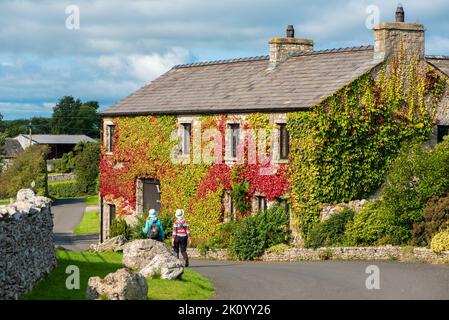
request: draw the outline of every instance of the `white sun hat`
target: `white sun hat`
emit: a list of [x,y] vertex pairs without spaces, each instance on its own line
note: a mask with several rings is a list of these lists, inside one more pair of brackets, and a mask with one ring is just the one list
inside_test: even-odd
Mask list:
[[157,211],[154,209],[150,209],[149,212],[149,217],[150,217],[152,218],[157,216]]
[[177,209],[175,215],[175,216],[179,218],[183,216],[184,216],[184,210],[180,209]]

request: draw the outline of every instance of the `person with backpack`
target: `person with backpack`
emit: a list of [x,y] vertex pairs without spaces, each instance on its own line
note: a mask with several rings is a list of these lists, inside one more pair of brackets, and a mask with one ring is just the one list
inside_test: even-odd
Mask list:
[[149,239],[160,241],[163,241],[165,236],[161,221],[160,220],[157,216],[157,212],[155,209],[151,209],[150,208],[149,213],[147,220],[143,229],[143,233],[147,235]]
[[183,219],[184,214],[184,210],[178,209],[175,214],[176,219],[173,225],[172,242],[173,248],[177,257],[179,258],[179,249],[181,249],[181,253],[183,257],[185,262],[185,266],[188,267],[189,263],[187,252],[187,245],[190,244],[190,229],[189,222],[185,219]]

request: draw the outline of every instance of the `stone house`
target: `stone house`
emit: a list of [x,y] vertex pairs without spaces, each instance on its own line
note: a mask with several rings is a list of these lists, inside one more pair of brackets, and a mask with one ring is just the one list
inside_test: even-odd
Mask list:
[[[145,119],[151,127],[152,117],[173,116],[176,120],[175,139],[180,139],[171,160],[186,164],[195,160],[197,150],[201,153],[195,142],[204,127],[204,123],[212,116],[216,117],[224,115],[223,121],[219,125],[223,133],[222,142],[218,147],[221,151],[220,163],[230,167],[239,163],[242,144],[247,134],[245,129],[250,121],[254,121],[255,115],[263,114],[271,129],[270,162],[273,166],[288,166],[291,145],[286,124],[289,113],[300,111],[306,112],[356,79],[378,67],[400,52],[408,59],[416,57],[439,73],[449,75],[449,57],[426,55],[424,46],[425,28],[421,24],[405,22],[403,11],[398,7],[396,22],[382,23],[374,28],[374,45],[358,47],[315,51],[313,40],[296,38],[292,26],[288,26],[286,37],[272,39],[269,43],[269,54],[265,56],[177,65],[160,77],[102,112],[103,163],[101,168],[102,186],[101,196],[102,240],[107,238],[111,223],[118,211],[126,209],[133,214],[140,214],[150,208],[162,209],[170,202],[164,196],[164,185],[156,174],[147,174],[154,169],[140,172],[132,156],[127,157],[126,151],[117,156],[114,151],[123,145],[125,137],[130,145],[141,138],[138,133],[133,139],[129,129],[132,119]],[[430,140],[431,145],[437,143],[449,131],[449,92],[446,91],[436,111],[434,133]],[[249,200],[251,213],[265,209],[273,203],[287,199],[289,191],[274,192],[275,197],[256,189]],[[114,180],[107,177],[120,171],[133,179],[128,191],[120,191]],[[228,189],[222,193],[223,211],[235,216],[234,202]],[[127,165],[128,161],[134,163],[132,169]],[[223,214],[222,220],[228,219],[229,215]],[[267,185],[266,190],[273,191]]]

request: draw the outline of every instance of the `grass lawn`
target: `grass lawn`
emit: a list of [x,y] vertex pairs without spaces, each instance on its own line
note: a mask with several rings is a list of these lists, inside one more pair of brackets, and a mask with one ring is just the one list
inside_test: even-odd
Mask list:
[[10,200],[8,199],[0,199],[0,205],[9,205],[10,204]]
[[90,212],[85,212],[81,221],[79,225],[75,228],[73,232],[78,235],[85,235],[96,234],[100,233],[100,221],[99,212],[97,211],[88,211]]
[[[58,251],[58,266],[45,278],[35,286],[31,292],[23,296],[22,299],[27,300],[84,300],[88,278],[92,276],[99,276],[103,278],[109,273],[114,272],[122,266],[122,253],[96,253],[65,251]],[[181,279],[175,280],[148,279],[149,294],[148,297],[151,300],[205,300],[211,298],[214,292],[213,286],[208,279],[189,269],[186,269]],[[69,275],[65,273],[66,267],[70,265],[75,265],[79,267],[80,273],[80,290],[68,290],[65,286],[65,281]]]
[[92,206],[99,205],[99,199],[98,195],[92,195],[94,196],[89,196],[85,197],[85,200],[86,206]]

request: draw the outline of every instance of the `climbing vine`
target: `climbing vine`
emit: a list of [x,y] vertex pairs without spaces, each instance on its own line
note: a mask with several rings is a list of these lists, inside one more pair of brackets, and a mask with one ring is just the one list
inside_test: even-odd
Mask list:
[[296,227],[306,235],[310,227],[318,220],[319,214],[317,205],[321,203],[338,203],[367,197],[379,188],[385,177],[385,171],[397,154],[402,142],[414,139],[421,141],[427,139],[432,130],[435,109],[443,94],[446,82],[443,78],[423,62],[413,61],[404,62],[400,53],[397,57],[357,79],[307,112],[297,112],[289,114],[287,125],[291,138],[291,149],[290,174],[291,196]]
[[[216,233],[223,218],[224,210],[222,201],[224,192],[232,190],[236,184],[245,182],[248,187],[243,200],[248,204],[255,192],[265,193],[268,200],[272,200],[283,195],[288,188],[287,170],[284,166],[273,171],[259,169],[268,169],[268,164],[249,164],[247,161],[239,165],[230,166],[224,163],[224,146],[227,120],[242,120],[224,115],[217,116],[201,116],[201,133],[213,128],[220,133],[219,155],[214,163],[193,163],[185,164],[173,162],[172,158],[179,141],[173,134],[177,129],[177,121],[175,116],[152,116],[118,117],[112,119],[116,126],[114,141],[114,153],[109,155],[103,148],[100,165],[101,169],[101,182],[100,191],[105,200],[116,204],[118,215],[127,215],[136,211],[136,184],[138,178],[159,179],[161,191],[161,216],[172,215],[177,208],[185,208],[186,216],[190,221],[194,241],[204,241]],[[263,127],[270,125],[267,116],[261,115]],[[245,125],[245,130],[254,126],[260,127],[255,121]],[[245,215],[250,206],[244,209],[239,215]],[[202,141],[202,150],[210,140]]]

